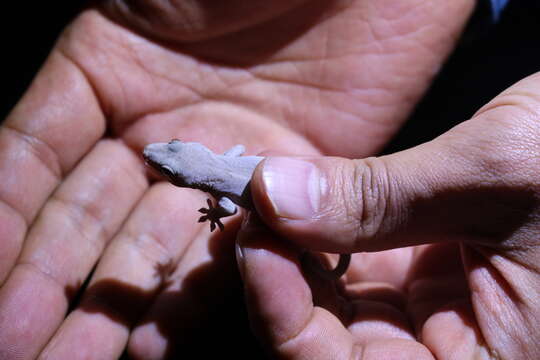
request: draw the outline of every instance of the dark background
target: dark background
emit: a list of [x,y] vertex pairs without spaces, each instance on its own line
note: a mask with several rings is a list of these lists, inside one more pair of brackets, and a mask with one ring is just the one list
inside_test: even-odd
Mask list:
[[[456,50],[402,130],[384,152],[389,153],[413,146],[431,139],[458,123],[471,117],[476,110],[510,85],[540,69],[540,1],[512,0],[498,24],[489,26],[480,25],[481,30],[474,36],[468,36]],[[3,19],[0,23],[1,48],[0,85],[0,123],[21,96],[45,59],[60,32],[80,9],[82,2],[73,1],[35,2],[12,2],[0,3],[0,13]],[[244,352],[255,354],[260,350],[243,330],[236,334],[237,339],[245,345]],[[236,348],[229,355],[239,354]],[[228,351],[220,351],[221,355],[226,356]],[[247,319],[239,319],[237,323],[243,323]],[[224,349],[214,343],[215,349]],[[230,331],[237,332],[232,325]]]
[[80,10],[82,1],[0,1],[0,122],[3,120],[25,91],[50,51],[56,39],[64,27],[75,15]]

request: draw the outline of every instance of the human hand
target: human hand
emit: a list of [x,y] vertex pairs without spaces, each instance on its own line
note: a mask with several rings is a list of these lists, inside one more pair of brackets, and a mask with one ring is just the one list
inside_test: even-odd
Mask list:
[[[261,219],[282,237],[290,239],[289,245],[263,227],[253,225],[239,235],[241,267],[244,276],[247,298],[254,326],[272,351],[284,357],[306,359],[346,358],[379,359],[457,358],[538,359],[540,355],[538,323],[540,319],[540,177],[540,104],[536,95],[540,92],[540,73],[515,84],[481,109],[472,118],[430,142],[408,150],[387,156],[357,160],[327,157],[302,159],[268,158],[259,165],[253,177],[252,191]],[[369,252],[354,255],[342,289],[318,282],[300,270],[296,248],[337,253]],[[318,284],[310,289],[308,284],[314,281]]]
[[74,358],[98,352],[101,358],[115,358],[126,349],[131,356],[161,358],[174,355],[176,345],[183,351],[193,333],[203,337],[209,334],[193,329],[226,328],[228,323],[207,309],[229,309],[224,299],[237,282],[231,254],[234,223],[223,237],[212,242],[206,230],[196,226],[197,209],[206,197],[162,184],[151,185],[139,155],[144,144],[174,138],[200,141],[218,151],[243,142],[251,153],[268,148],[303,154],[371,155],[382,146],[401,124],[454,44],[473,7],[473,0],[427,2],[423,1],[332,2],[324,1],[228,1],[226,7],[201,1],[175,2],[154,1],[135,2],[109,1],[84,11],[63,34],[40,73],[0,130],[0,247],[0,358]]

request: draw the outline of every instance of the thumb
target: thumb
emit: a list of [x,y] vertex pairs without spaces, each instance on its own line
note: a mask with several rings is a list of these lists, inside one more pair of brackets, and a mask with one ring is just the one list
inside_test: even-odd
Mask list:
[[476,119],[468,122],[433,141],[403,152],[381,157],[356,160],[333,157],[307,158],[268,157],[258,166],[252,179],[251,189],[257,210],[267,224],[283,236],[310,250],[340,253],[381,250],[442,241],[500,241],[524,222],[534,201],[528,186],[516,176],[520,162],[515,153],[496,142],[480,141],[477,134],[486,136],[485,124],[495,133],[503,131],[487,121]]

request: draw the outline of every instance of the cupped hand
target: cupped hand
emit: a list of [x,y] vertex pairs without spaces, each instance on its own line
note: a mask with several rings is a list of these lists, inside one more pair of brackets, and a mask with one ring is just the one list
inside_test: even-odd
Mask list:
[[[336,157],[302,158],[275,157],[264,159],[253,176],[252,192],[261,218],[276,234],[262,226],[248,223],[239,236],[239,255],[253,325],[272,351],[284,357],[303,359],[433,359],[536,359],[540,357],[539,333],[540,307],[540,138],[540,75],[536,74],[514,85],[481,109],[472,118],[430,142],[402,152],[378,158],[351,160]],[[367,252],[353,256],[351,266],[341,285],[323,285],[299,265],[299,249],[340,253]]]
[[197,209],[204,201],[204,195],[150,182],[139,154],[144,144],[176,138],[201,142],[218,152],[238,143],[244,143],[251,154],[269,148],[300,154],[328,154],[359,157],[375,153],[398,128],[452,48],[474,6],[474,1],[228,1],[226,5],[204,1],[103,1],[81,13],[62,34],[36,79],[0,129],[0,325],[0,359],[101,357],[116,358],[127,348],[130,355],[140,358],[169,358],[192,333],[209,337],[204,324],[220,322],[217,310],[237,282],[232,252],[232,230],[214,242],[205,227],[196,227]]

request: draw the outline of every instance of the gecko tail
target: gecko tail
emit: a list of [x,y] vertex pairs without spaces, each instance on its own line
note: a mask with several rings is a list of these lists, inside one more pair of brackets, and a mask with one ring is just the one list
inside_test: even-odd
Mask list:
[[351,260],[351,254],[340,254],[339,260],[337,264],[334,269],[330,270],[325,268],[314,256],[306,252],[303,257],[303,267],[311,270],[322,278],[333,281],[337,280],[344,275],[348,268]]

